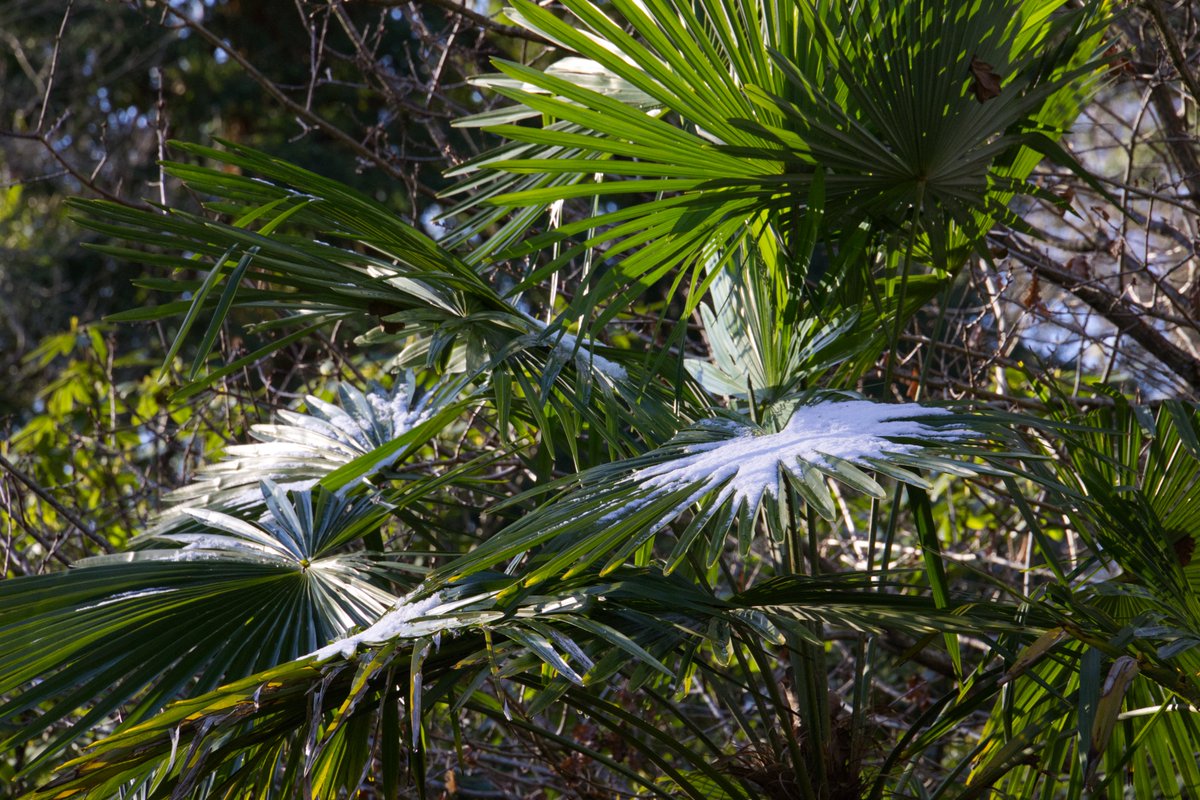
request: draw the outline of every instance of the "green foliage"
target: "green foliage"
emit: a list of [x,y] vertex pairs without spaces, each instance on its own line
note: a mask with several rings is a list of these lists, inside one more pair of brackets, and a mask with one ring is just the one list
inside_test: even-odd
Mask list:
[[[1200,621],[1193,556],[1200,516],[1200,413],[1179,401],[1149,409],[1098,383],[1084,414],[1048,380],[1029,395],[1039,413],[1005,413],[972,396],[951,408],[894,401],[927,393],[926,373],[895,383],[901,332],[933,308],[941,321],[965,260],[983,258],[982,235],[1004,219],[1038,157],[1070,161],[1054,142],[1093,79],[1106,6],[1024,0],[788,4],[724,0],[538,4],[517,0],[509,18],[573,55],[543,69],[503,60],[481,83],[517,103],[465,121],[508,138],[494,153],[456,166],[452,233],[436,242],[363,191],[240,144],[179,145],[164,170],[202,201],[202,209],[141,209],[103,200],[73,204],[104,256],[136,259],[160,274],[138,283],[173,299],[124,311],[115,319],[172,324],[158,375],[122,387],[122,368],[98,327],[46,341],[36,358],[74,358],[12,448],[39,459],[38,482],[82,464],[78,491],[97,491],[106,469],[146,475],[139,455],[155,419],[172,420],[159,436],[223,457],[200,469],[133,538],[107,520],[87,532],[119,552],[74,560],[73,569],[0,582],[0,742],[10,783],[29,799],[469,795],[583,796],[835,798],[1125,795],[1195,797]],[[123,433],[91,462],[55,449],[95,429],[92,407]],[[1002,573],[973,553],[984,533],[1023,542],[1023,561]],[[267,397],[293,399],[270,423],[249,419]],[[318,343],[329,364],[312,371],[294,348]],[[567,222],[563,208],[578,201],[595,213]]]
[[[38,412],[9,437],[1,454],[21,466],[36,485],[72,497],[69,505],[85,523],[90,540],[79,541],[80,532],[61,510],[18,482],[10,489],[22,495],[0,510],[0,519],[7,528],[23,531],[17,551],[31,562],[60,557],[71,559],[90,553],[96,539],[120,547],[129,540],[130,531],[146,521],[155,501],[158,487],[170,480],[164,476],[178,470],[192,448],[201,453],[220,446],[221,435],[198,421],[191,408],[168,404],[163,392],[144,374],[150,361],[141,353],[117,354],[109,325],[80,325],[75,320],[67,331],[46,338],[27,356],[25,370],[32,376],[54,364],[57,376],[38,392]],[[39,528],[52,532],[50,540],[36,541],[29,531]]]

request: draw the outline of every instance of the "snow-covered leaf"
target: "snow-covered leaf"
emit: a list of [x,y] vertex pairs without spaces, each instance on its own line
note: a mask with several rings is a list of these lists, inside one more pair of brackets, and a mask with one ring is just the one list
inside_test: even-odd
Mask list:
[[[533,585],[557,573],[575,574],[602,560],[604,574],[622,565],[635,547],[690,510],[696,516],[680,537],[688,549],[706,543],[708,563],[719,558],[726,533],[736,524],[743,549],[747,546],[759,508],[774,507],[785,493],[785,475],[801,499],[825,517],[832,517],[835,507],[824,478],[828,477],[877,496],[880,486],[865,470],[875,470],[900,480],[924,483],[907,469],[879,470],[879,465],[899,461],[907,465],[918,460],[933,469],[964,469],[949,459],[921,459],[925,448],[960,443],[977,435],[948,409],[911,404],[885,404],[862,400],[828,400],[798,406],[777,430],[766,430],[750,421],[719,417],[702,420],[685,429],[664,446],[639,457],[594,468],[577,476],[580,488],[522,518],[479,547],[437,571],[443,577],[460,577],[507,561],[544,546],[537,566],[526,574],[526,584]],[[669,560],[671,568],[681,563],[684,553],[677,548]],[[700,536],[702,526],[708,528],[708,536]]]
[[[306,413],[287,410],[279,412],[280,423],[252,425],[250,433],[259,443],[228,447],[225,459],[203,469],[197,481],[166,496],[167,508],[151,532],[160,533],[179,529],[189,508],[200,508],[243,516],[264,506],[264,497],[258,485],[262,479],[276,483],[285,491],[308,490],[333,471],[385,445],[424,422],[454,399],[453,386],[419,395],[411,372],[398,377],[391,391],[375,383],[364,392],[349,384],[337,384],[338,404],[330,403],[312,395],[305,397]],[[380,460],[365,477],[393,465],[400,452]]]

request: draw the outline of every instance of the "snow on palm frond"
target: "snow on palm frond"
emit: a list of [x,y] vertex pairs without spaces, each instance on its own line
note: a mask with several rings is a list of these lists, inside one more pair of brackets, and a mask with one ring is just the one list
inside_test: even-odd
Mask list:
[[425,636],[432,636],[503,617],[505,612],[492,610],[466,615],[451,616],[453,612],[465,606],[486,603],[496,596],[494,592],[451,600],[436,592],[419,600],[415,598],[419,590],[397,600],[387,612],[382,614],[368,627],[358,633],[338,639],[309,655],[319,661],[325,661],[335,657],[350,658],[360,645],[367,648],[379,646],[401,639],[413,639]]
[[586,374],[589,370],[613,383],[626,381],[629,377],[626,369],[621,365],[596,353],[594,342],[587,339],[581,340],[575,335],[564,331],[556,326],[552,328],[539,320],[530,318],[530,322],[535,331],[535,343],[549,346],[553,355],[564,360],[575,357],[580,370]]
[[[401,566],[380,557],[346,550],[347,544],[380,527],[391,509],[365,495],[324,490],[290,492],[265,481],[259,490],[268,511],[255,523],[210,510],[193,510],[175,533],[141,536],[132,551],[83,559],[72,569],[25,580],[0,581],[0,628],[22,644],[0,649],[0,700],[0,727],[25,718],[33,735],[61,729],[63,721],[76,719],[81,696],[88,698],[88,719],[101,720],[120,711],[128,721],[155,712],[176,696],[206,692],[221,684],[302,656],[357,627],[373,625],[398,599],[384,586],[412,582]],[[49,758],[72,741],[68,736],[51,743],[38,757]],[[27,710],[38,703],[41,709],[34,721]],[[12,689],[37,686],[38,695]]]
[[[866,469],[919,487],[929,486],[912,468],[971,475],[973,469],[933,452],[933,448],[962,444],[979,435],[963,425],[963,418],[946,409],[910,404],[882,404],[861,399],[800,404],[778,430],[768,430],[747,420],[714,417],[691,425],[662,447],[638,457],[594,468],[576,476],[579,488],[518,520],[473,552],[439,570],[442,577],[454,579],[511,559],[544,544],[548,548],[524,580],[529,585],[561,572],[573,576],[604,558],[603,573],[617,568],[664,527],[690,510],[694,512],[667,562],[673,570],[707,532],[707,560],[711,565],[723,551],[726,535],[735,525],[743,551],[749,546],[760,510],[769,504],[779,509],[789,488],[824,517],[833,518],[836,509],[825,479],[833,479],[879,498],[884,491]],[[769,513],[764,516],[771,524],[780,515]]]
[[[258,443],[229,446],[224,460],[201,469],[198,481],[170,493],[164,500],[169,507],[153,530],[159,532],[179,526],[184,509],[198,507],[240,513],[261,505],[262,496],[257,487],[262,478],[278,483],[286,490],[308,490],[334,470],[390,442],[425,421],[454,396],[450,390],[437,391],[418,397],[411,373],[404,374],[390,391],[375,383],[365,393],[348,383],[337,384],[339,406],[310,395],[305,398],[307,412],[279,411],[280,423],[252,425],[250,433]],[[390,467],[396,457],[381,459],[370,472]]]
[[634,471],[630,479],[650,489],[667,491],[688,486],[694,491],[688,500],[695,500],[716,489],[715,503],[731,500],[739,507],[758,508],[764,495],[780,497],[785,472],[802,481],[811,468],[832,472],[848,463],[870,467],[883,460],[918,452],[924,445],[907,443],[901,440],[952,441],[964,438],[970,432],[960,427],[937,428],[920,420],[951,414],[946,409],[907,404],[891,405],[859,400],[798,407],[780,432],[764,433],[749,425],[721,421],[712,427],[729,433],[727,438],[685,445],[679,457]]

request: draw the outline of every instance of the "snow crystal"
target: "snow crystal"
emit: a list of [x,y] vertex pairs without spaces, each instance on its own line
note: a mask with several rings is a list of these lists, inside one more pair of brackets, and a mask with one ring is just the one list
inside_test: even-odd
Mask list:
[[735,503],[746,502],[749,509],[757,508],[764,493],[777,497],[780,492],[780,466],[799,478],[804,474],[800,463],[832,467],[831,457],[860,463],[865,459],[885,457],[887,453],[912,453],[920,446],[890,442],[888,437],[956,440],[969,434],[964,428],[935,428],[908,418],[950,415],[946,409],[925,407],[915,404],[885,404],[868,401],[846,401],[797,408],[785,428],[777,433],[757,434],[750,426],[736,426],[737,434],[729,439],[686,446],[682,457],[635,471],[631,477],[648,488],[671,490],[699,483],[694,500],[718,485],[725,484],[718,497],[718,504],[732,497]]

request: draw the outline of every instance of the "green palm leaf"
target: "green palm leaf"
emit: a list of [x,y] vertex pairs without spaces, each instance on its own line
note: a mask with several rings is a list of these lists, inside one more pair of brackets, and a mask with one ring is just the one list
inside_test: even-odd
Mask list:
[[[1124,796],[1129,790],[1174,797],[1200,797],[1200,788],[1188,744],[1194,735],[1189,715],[1200,696],[1195,676],[1200,670],[1200,610],[1195,591],[1197,569],[1191,558],[1196,531],[1196,494],[1200,489],[1200,450],[1190,446],[1198,420],[1196,409],[1174,402],[1153,410],[1135,407],[1114,391],[1098,387],[1112,404],[1082,416],[1060,414],[1062,426],[1040,440],[1056,457],[1030,471],[1061,502],[1074,530],[1092,549],[1093,555],[1080,560],[1070,585],[1049,587],[1043,607],[1060,613],[1064,640],[1039,653],[1039,663],[1027,676],[1028,662],[1012,668],[1013,694],[995,705],[980,755],[974,766],[966,797],[994,789],[1024,796],[1068,787],[1066,796]],[[1044,767],[1030,768],[1022,754],[1043,752]]]
[[344,546],[377,529],[390,510],[372,500],[319,490],[288,493],[265,481],[261,491],[269,513],[257,523],[210,511],[191,511],[192,523],[142,542],[145,549],[86,560],[69,572],[0,581],[0,634],[7,644],[0,656],[0,695],[10,698],[0,707],[0,725],[13,726],[26,712],[38,711],[37,721],[20,723],[4,740],[8,748],[73,716],[82,705],[86,712],[54,737],[29,769],[35,769],[79,736],[122,708],[126,724],[146,717],[180,694],[204,693],[221,683],[298,657],[355,626],[372,622],[394,601],[389,581],[405,581],[404,573],[379,556],[344,551]]
[[[281,779],[292,792],[307,786],[323,795],[357,790],[364,758],[402,743],[374,739],[364,718],[379,720],[398,704],[405,704],[412,725],[400,729],[407,746],[416,747],[422,716],[437,702],[469,703],[475,676],[529,683],[555,701],[576,704],[599,716],[622,711],[572,687],[572,683],[602,683],[645,664],[665,689],[678,678],[672,664],[697,643],[710,622],[758,638],[765,619],[799,631],[812,619],[869,630],[885,627],[917,633],[950,629],[977,634],[1012,630],[1011,610],[995,604],[941,609],[924,597],[885,593],[867,575],[857,582],[840,577],[835,581],[790,576],[722,601],[689,582],[643,571],[624,571],[601,580],[589,575],[547,588],[551,590],[498,606],[496,590],[512,579],[485,575],[436,595],[411,595],[378,621],[377,633],[339,641],[313,655],[229,684],[198,698],[178,701],[156,717],[106,739],[30,799],[57,797],[99,798],[121,786],[149,782],[152,798],[187,793],[202,777],[241,793],[261,793]],[[712,764],[710,754],[660,736],[653,745],[689,758],[688,765],[736,796],[754,796]],[[356,737],[362,746],[354,757],[340,744],[342,737]],[[536,678],[547,667],[565,681]],[[353,776],[344,784],[323,776]]]
[[[614,2],[604,9],[586,0],[564,1],[578,29],[532,2],[514,0],[513,20],[577,53],[637,95],[628,101],[552,72],[499,63],[509,81],[491,81],[492,88],[549,121],[542,128],[502,124],[495,131],[535,149],[510,150],[506,159],[486,158],[474,168],[543,178],[488,201],[513,207],[540,208],[556,200],[621,194],[658,196],[536,236],[513,253],[533,253],[581,234],[585,237],[531,276],[530,283],[594,248],[620,263],[575,300],[580,314],[606,303],[600,323],[619,311],[634,289],[674,266],[700,268],[703,252],[744,242],[761,214],[771,213],[774,249],[796,252],[794,215],[803,212],[816,176],[824,173],[824,215],[830,242],[851,235],[863,225],[883,236],[907,226],[938,269],[953,269],[961,257],[948,251],[977,241],[1014,192],[1034,190],[1022,184],[1033,164],[1028,153],[1064,157],[1051,140],[1072,118],[1065,97],[1077,95],[1079,82],[1091,75],[1102,22],[1096,10],[1067,12],[1044,0],[996,0],[951,6],[884,0],[863,7],[832,3],[785,16],[754,3]],[[980,62],[1004,78],[1000,92],[980,103],[975,91]]]

